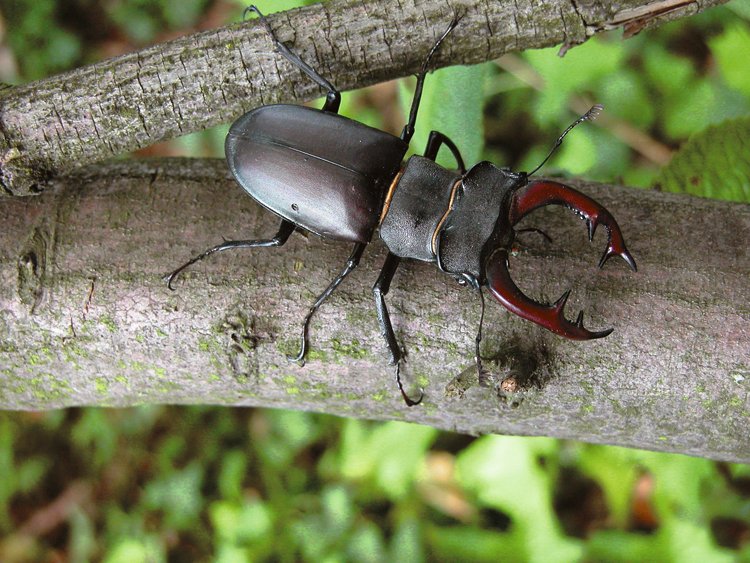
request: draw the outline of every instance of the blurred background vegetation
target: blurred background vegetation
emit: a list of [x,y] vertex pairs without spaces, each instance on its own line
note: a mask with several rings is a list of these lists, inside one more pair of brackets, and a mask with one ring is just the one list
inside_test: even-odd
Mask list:
[[[299,412],[203,407],[152,406],[128,409],[70,409],[48,413],[0,413],[0,561],[327,561],[750,561],[750,467],[679,456],[548,439],[489,436],[474,438],[401,423],[374,423]],[[469,164],[484,158],[518,169],[534,169],[561,130],[594,102],[605,104],[606,112],[595,126],[580,126],[544,170],[546,174],[574,175],[603,181],[747,202],[750,152],[750,0],[734,0],[728,4],[623,41],[621,30],[597,37],[559,58],[557,48],[514,54],[480,66],[445,69],[430,75],[413,147],[423,147],[429,129],[440,129],[454,138]],[[245,4],[228,0],[0,0],[0,81],[13,84],[27,82],[180,35],[239,21]],[[396,133],[403,126],[411,81],[388,83],[345,95],[343,113]],[[221,156],[226,126],[148,148],[137,155]],[[292,8],[299,2],[272,0],[256,3],[267,13]]]

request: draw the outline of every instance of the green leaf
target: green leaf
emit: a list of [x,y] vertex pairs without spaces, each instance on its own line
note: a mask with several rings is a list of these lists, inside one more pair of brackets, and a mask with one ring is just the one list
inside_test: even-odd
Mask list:
[[558,57],[558,48],[526,51],[523,56],[544,79],[545,87],[535,99],[533,112],[536,121],[544,127],[559,123],[560,116],[566,116],[570,94],[589,90],[592,84],[602,80],[607,80],[617,73],[624,55],[624,51],[620,43],[598,38],[594,38],[568,52],[563,58]]
[[582,129],[566,137],[565,142],[560,146],[559,154],[555,156],[555,162],[556,166],[575,176],[581,176],[586,174],[593,168],[597,161],[598,145],[595,141],[593,132],[582,128]]
[[663,524],[658,533],[659,540],[664,546],[664,551],[670,554],[671,561],[709,561],[713,563],[729,563],[736,560],[731,551],[717,547],[713,538],[710,529],[701,523],[689,522],[677,519],[670,519]]
[[256,542],[263,543],[271,534],[273,525],[271,512],[264,502],[250,500],[240,504],[227,501],[219,501],[211,504],[208,511],[215,535],[221,541],[233,545],[245,545]]
[[398,422],[388,422],[378,427],[373,434],[371,444],[372,451],[376,453],[377,464],[376,475],[376,482],[389,498],[395,500],[405,497],[412,490],[418,472],[422,465],[425,453],[437,436],[437,430],[430,427],[414,424]]
[[424,546],[422,535],[423,521],[418,514],[407,514],[405,517],[402,512],[397,523],[390,543],[388,561],[408,561],[411,563],[421,563],[426,561]]
[[696,81],[696,71],[689,59],[670,53],[662,44],[646,44],[643,49],[642,61],[648,82],[666,97],[679,98],[684,96],[686,86]]
[[203,479],[203,470],[198,461],[194,461],[185,468],[150,482],[146,486],[144,494],[145,504],[149,509],[163,511],[166,525],[185,530],[195,525],[203,508],[203,498],[200,490]]
[[269,410],[263,412],[263,416],[268,426],[269,438],[262,448],[258,450],[263,460],[275,470],[286,467],[297,454],[315,440],[319,432],[319,427],[314,416],[309,413],[295,411]]
[[498,509],[510,516],[512,522],[508,535],[515,538],[519,551],[518,560],[553,562],[579,560],[581,553],[580,543],[563,535],[552,505],[552,481],[549,469],[542,468],[542,461],[557,454],[558,444],[554,439],[537,438],[533,439],[507,436],[484,436],[476,441],[459,455],[457,462],[459,481],[476,496],[480,504]]
[[686,521],[691,521],[695,524],[701,523],[704,511],[704,500],[703,492],[707,484],[717,481],[720,477],[713,462],[709,460],[677,455],[657,454],[653,452],[642,451],[637,453],[640,462],[653,476],[655,485],[654,492],[654,506],[663,523],[667,524],[673,520]]
[[600,91],[596,98],[597,102],[603,104],[607,113],[626,120],[639,128],[648,129],[654,121],[656,112],[642,76],[634,70],[626,68],[608,77],[604,82]]
[[355,513],[352,499],[348,491],[343,486],[329,486],[322,490],[320,494],[326,528],[331,535],[342,535],[350,525]]
[[93,561],[99,549],[96,526],[91,517],[80,507],[75,507],[68,520],[68,524],[71,530],[70,534],[68,560],[74,562]]
[[726,9],[727,8],[739,16],[746,19],[750,19],[750,0],[734,0],[726,4]]
[[339,461],[341,474],[346,478],[352,480],[372,480],[377,487],[393,500],[403,498],[413,487],[415,479],[423,461],[425,451],[429,448],[438,432],[433,428],[420,425],[398,422],[390,422],[374,426],[371,432],[367,432],[367,426],[359,421],[347,421],[344,425],[344,430]]
[[377,563],[386,560],[383,534],[379,527],[373,523],[368,521],[362,521],[351,534],[347,540],[345,548],[346,561],[368,563]]
[[668,560],[667,556],[655,535],[636,534],[617,530],[600,530],[593,533],[586,546],[586,560],[597,561],[606,561],[610,563],[629,563],[633,561],[661,561]]
[[177,29],[194,25],[199,19],[206,9],[207,0],[163,0],[161,4],[162,13],[166,22],[169,27]]
[[113,548],[108,552],[104,558],[104,563],[158,563],[166,561],[164,551],[154,539],[149,537],[142,540],[128,537],[119,540]]
[[674,156],[671,162],[663,168],[654,183],[655,187],[664,191],[682,193],[740,202],[750,202],[750,161],[747,157],[750,152],[750,116],[727,121],[717,126],[711,126],[690,138]]
[[730,25],[719,35],[709,40],[709,46],[716,59],[720,72],[728,86],[741,92],[750,99],[750,73],[747,68],[747,60],[745,56],[738,56],[739,52],[745,54],[750,52],[750,32],[746,23],[737,22]]
[[630,449],[595,445],[582,445],[578,463],[580,468],[584,473],[598,482],[604,493],[612,521],[618,526],[623,528],[627,525],[630,515],[633,489],[639,472],[636,464],[637,460],[637,452]]
[[242,496],[242,489],[243,481],[247,473],[248,459],[247,453],[240,449],[234,449],[227,452],[222,457],[219,475],[217,483],[222,497],[226,499],[239,500]]
[[495,563],[499,561],[521,561],[525,559],[519,551],[517,544],[514,538],[504,533],[467,526],[444,526],[438,527],[433,525],[428,528],[427,536],[432,551],[438,561],[471,561],[477,563]]

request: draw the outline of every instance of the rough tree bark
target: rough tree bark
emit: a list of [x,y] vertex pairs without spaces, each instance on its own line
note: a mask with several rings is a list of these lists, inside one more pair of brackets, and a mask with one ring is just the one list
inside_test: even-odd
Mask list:
[[43,409],[74,405],[130,405],[144,403],[206,403],[281,407],[379,419],[403,419],[467,433],[504,433],[553,436],[750,462],[750,434],[746,431],[750,409],[750,313],[748,306],[750,211],[748,206],[610,186],[580,185],[617,216],[640,268],[636,275],[616,259],[599,271],[594,267],[604,246],[604,232],[589,245],[583,224],[564,209],[529,216],[530,224],[542,227],[555,238],[551,246],[529,233],[512,265],[513,275],[529,294],[552,301],[567,287],[575,287],[567,315],[584,308],[591,328],[615,327],[615,333],[600,341],[569,342],[507,313],[489,297],[483,349],[488,376],[479,382],[472,357],[479,310],[478,296],[424,264],[411,263],[398,273],[388,298],[398,335],[409,355],[403,373],[409,387],[425,386],[425,403],[410,409],[401,401],[379,332],[370,289],[385,256],[381,243],[372,243],[361,265],[323,307],[312,325],[310,359],[304,368],[288,362],[284,356],[297,350],[301,320],[313,299],[344,264],[349,246],[295,235],[282,249],[226,252],[192,267],[170,292],[160,277],[199,251],[227,237],[260,237],[276,232],[276,220],[249,199],[229,177],[223,161],[167,160],[111,164],[58,181],[55,188],[36,198],[5,198],[0,205],[0,380],[0,409]]
[[[53,189],[36,198],[0,200],[0,403],[0,409],[41,409],[72,405],[126,405],[162,402],[276,406],[379,419],[404,419],[469,433],[490,432],[557,436],[750,462],[747,278],[750,212],[746,206],[612,187],[582,186],[616,214],[641,269],[635,276],[615,261],[599,272],[594,268],[604,241],[589,246],[582,225],[559,212],[530,217],[555,237],[551,247],[530,235],[513,266],[513,274],[530,294],[553,301],[569,284],[575,287],[568,315],[585,306],[589,327],[615,326],[615,333],[601,342],[566,342],[489,304],[483,351],[489,374],[479,382],[472,359],[479,300],[426,265],[411,264],[397,275],[389,299],[397,331],[409,354],[403,375],[411,387],[425,386],[425,404],[407,409],[398,394],[377,327],[370,287],[384,258],[382,245],[372,244],[362,265],[320,312],[311,331],[312,354],[304,368],[283,359],[298,345],[300,322],[310,302],[342,265],[350,250],[342,245],[296,236],[282,249],[221,255],[194,267],[169,293],[159,276],[221,237],[268,236],[277,225],[229,180],[223,163],[211,161],[127,162],[82,170],[53,182]],[[254,105],[317,96],[310,82],[271,52],[267,38],[254,21],[182,39],[30,85],[0,91],[0,180],[7,195],[37,193],[54,173],[231,119]],[[452,15],[453,5],[417,0],[402,2],[338,0],[273,17],[273,28],[344,90],[415,72],[424,53]],[[580,42],[593,33],[619,24],[637,28],[704,9],[719,2],[528,2],[468,4],[459,30],[436,59],[436,66],[488,60],[510,50]]]
[[[311,81],[272,51],[268,36],[256,20],[189,36],[31,84],[0,90],[0,195],[29,195],[43,190],[48,179],[60,171],[113,156],[220,123],[228,123],[252,107],[270,103],[306,100],[322,94]],[[651,25],[698,12],[726,0],[621,0],[617,1],[519,0],[512,2],[475,1],[450,3],[431,0],[336,0],[271,16],[270,20],[280,39],[293,43],[295,50],[343,91],[417,72],[428,49],[456,12],[463,14],[462,22],[434,59],[434,68],[454,64],[470,64],[494,59],[507,52],[563,44],[563,49],[581,43],[595,33],[622,26],[628,34]]]

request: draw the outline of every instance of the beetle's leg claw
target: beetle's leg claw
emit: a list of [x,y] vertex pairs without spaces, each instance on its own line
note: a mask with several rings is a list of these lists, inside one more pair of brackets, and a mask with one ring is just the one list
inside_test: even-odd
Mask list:
[[304,367],[305,363],[306,363],[304,358],[305,354],[305,351],[301,349],[299,353],[295,356],[291,355],[287,355],[287,360],[292,363],[297,363],[300,367]]
[[415,400],[410,398],[406,392],[403,386],[400,376],[400,368],[401,362],[400,360],[396,362],[396,381],[402,396],[407,406],[412,407],[420,404],[424,397],[424,389],[420,387],[420,393],[419,398]]
[[308,320],[306,317],[303,327],[300,342],[300,347],[298,352],[296,356],[291,355],[287,355],[287,359],[289,362],[298,363],[302,368],[305,364],[305,358],[307,351],[307,336]]
[[565,291],[553,305],[545,305],[534,300],[525,295],[517,286],[510,276],[508,269],[508,252],[504,249],[499,249],[489,257],[486,265],[487,285],[492,295],[504,306],[510,311],[525,319],[533,322],[559,335],[576,340],[590,340],[604,337],[611,333],[612,329],[600,331],[590,331],[583,326],[583,312],[581,311],[574,322],[569,321],[564,314],[564,309],[570,294],[570,290]]
[[537,208],[554,204],[566,206],[586,220],[588,231],[589,240],[593,240],[594,234],[599,224],[604,225],[608,232],[608,238],[607,247],[599,262],[600,269],[610,257],[617,255],[621,257],[633,271],[638,271],[635,261],[625,245],[622,233],[616,221],[608,210],[589,197],[572,188],[556,182],[548,181],[534,181],[514,195],[511,211],[511,224],[515,225],[525,216]]

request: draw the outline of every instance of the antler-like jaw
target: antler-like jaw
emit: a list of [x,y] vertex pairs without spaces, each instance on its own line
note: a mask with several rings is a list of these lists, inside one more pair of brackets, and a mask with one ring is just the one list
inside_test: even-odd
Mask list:
[[504,249],[498,249],[488,260],[486,268],[487,284],[492,295],[511,312],[525,319],[533,322],[561,336],[575,340],[587,340],[604,337],[611,333],[612,329],[601,331],[590,331],[583,326],[583,311],[580,312],[575,322],[569,321],[564,314],[564,307],[570,294],[569,289],[552,305],[545,305],[534,300],[527,296],[519,289],[510,276],[508,268],[508,252]]
[[[600,269],[611,256],[621,256],[634,272],[637,268],[635,261],[625,245],[621,230],[612,215],[602,206],[577,190],[556,182],[544,181],[535,181],[513,195],[509,219],[511,225],[515,225],[525,216],[537,208],[553,204],[567,206],[587,221],[589,239],[593,240],[594,233],[599,224],[604,225],[608,232],[607,247],[599,263]],[[604,337],[611,333],[612,329],[601,331],[590,331],[583,326],[583,310],[574,323],[564,317],[564,307],[570,293],[569,289],[552,305],[545,305],[526,296],[513,281],[508,270],[508,249],[498,248],[488,256],[485,266],[487,285],[492,295],[504,306],[512,312],[557,334],[574,340],[586,340]]]

